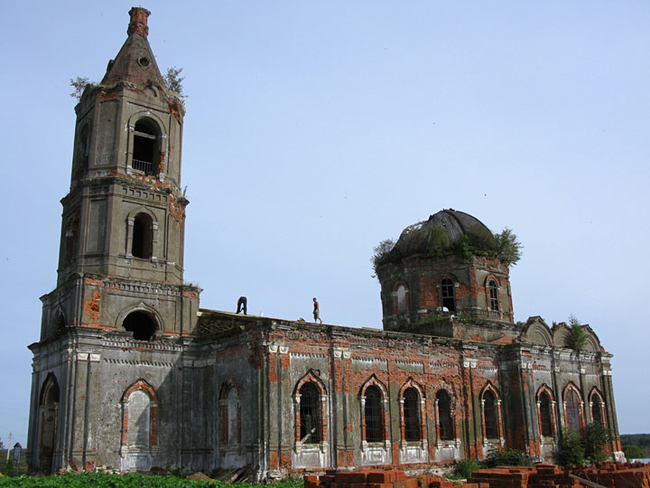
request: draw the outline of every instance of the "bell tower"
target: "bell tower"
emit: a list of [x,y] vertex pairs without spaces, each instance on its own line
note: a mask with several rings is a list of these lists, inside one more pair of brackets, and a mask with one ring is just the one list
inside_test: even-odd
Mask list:
[[180,316],[176,310],[161,311],[160,296],[156,296],[157,307],[141,301],[141,319],[148,323],[141,328],[131,320],[124,322],[123,309],[131,299],[147,295],[147,289],[165,297],[178,296],[181,301],[189,296],[198,298],[198,291],[183,286],[183,256],[186,198],[180,189],[182,136],[184,109],[182,101],[167,88],[147,39],[149,10],[137,7],[131,9],[126,41],[115,58],[108,63],[107,71],[99,85],[87,85],[75,110],[77,114],[70,191],[62,200],[63,210],[57,285],[57,290],[44,298],[43,339],[52,336],[60,325],[87,325],[130,330],[140,338],[149,338],[156,332],[190,333],[192,326],[191,316]]
[[[185,210],[189,203],[181,189],[181,156],[184,107],[181,99],[166,86],[148,41],[148,9],[131,8],[126,40],[98,85],[87,85],[77,105],[70,191],[61,201],[63,208],[56,290],[42,297],[43,307],[40,341],[29,346],[34,353],[29,442],[31,467],[47,473],[71,466],[88,466],[94,463],[142,469],[155,462],[157,445],[152,434],[155,424],[154,413],[159,397],[155,392],[174,374],[173,365],[194,333],[201,289],[183,282]],[[146,399],[151,422],[146,450],[127,439],[108,450],[120,460],[96,458],[96,443],[104,438],[119,439],[120,416],[128,402],[129,385],[144,385],[133,398]],[[105,425],[96,424],[99,417]]]
[[76,109],[77,118],[70,192],[63,200],[63,222],[58,283],[63,283],[74,273],[92,273],[177,284],[182,284],[184,218],[187,201],[180,191],[181,150],[184,107],[176,95],[167,89],[147,40],[149,12],[142,8],[132,8],[128,37],[115,59],[109,62],[106,74],[98,86],[87,86]]

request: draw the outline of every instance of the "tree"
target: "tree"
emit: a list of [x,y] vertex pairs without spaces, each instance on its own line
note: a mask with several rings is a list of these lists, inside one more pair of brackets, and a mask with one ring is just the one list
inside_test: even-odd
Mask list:
[[583,349],[587,341],[587,337],[579,320],[575,316],[571,315],[569,319],[570,332],[567,341],[567,345],[571,348],[575,350]]
[[383,263],[385,259],[393,248],[396,243],[391,239],[386,239],[381,241],[378,245],[373,248],[373,255],[371,261],[373,265],[373,269],[375,273],[372,277],[375,277],[378,266]]
[[183,68],[169,67],[164,77],[164,79],[167,89],[177,95],[182,104],[186,98],[186,96],[183,92],[183,87],[182,83],[185,78],[180,76],[180,74],[183,70]]
[[585,431],[585,454],[588,459],[593,462],[600,462],[605,461],[608,457],[606,449],[610,439],[610,433],[602,424],[598,422],[587,424]]
[[498,242],[498,254],[500,259],[510,265],[515,265],[520,259],[523,246],[521,244],[517,239],[516,235],[509,228],[505,228],[501,233],[495,235]]
[[645,458],[644,452],[639,446],[635,445],[624,445],[622,448],[625,455],[628,460],[633,459],[640,459]]
[[69,95],[79,101],[87,85],[93,85],[93,83],[89,81],[89,79],[85,77],[81,77],[77,76],[76,79],[70,79],[70,84],[73,88],[73,92]]
[[582,443],[582,439],[579,433],[568,429],[564,429],[561,436],[558,457],[559,464],[563,466],[574,465],[580,465],[584,464],[584,457],[585,451]]

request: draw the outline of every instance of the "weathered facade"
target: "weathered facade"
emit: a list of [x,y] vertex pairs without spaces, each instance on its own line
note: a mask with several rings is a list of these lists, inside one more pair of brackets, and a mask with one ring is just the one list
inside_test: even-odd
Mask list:
[[609,449],[614,456],[620,451],[609,356],[589,326],[582,326],[588,340],[580,351],[566,347],[570,329],[563,324],[549,328],[539,316],[524,323],[514,323],[507,261],[496,255],[441,255],[431,248],[431,236],[442,229],[452,243],[472,232],[489,232],[477,219],[455,210],[444,210],[405,230],[389,259],[376,269],[382,288],[384,330],[356,329],[198,309],[200,289],[183,282],[183,240],[187,200],[180,190],[183,105],[164,83],[147,40],[149,11],[132,8],[127,40],[98,86],[88,86],[76,108],[77,118],[70,192],[64,199],[57,289],[44,296],[41,340],[29,346],[34,353],[28,463],[39,471],[105,466],[123,471],[178,467],[194,470],[247,467],[260,479],[283,476],[295,470],[350,469],[361,466],[400,466],[411,469],[468,458],[480,458],[496,447],[518,448],[535,457],[552,460],[562,428],[582,431],[589,422],[600,422],[615,434]]

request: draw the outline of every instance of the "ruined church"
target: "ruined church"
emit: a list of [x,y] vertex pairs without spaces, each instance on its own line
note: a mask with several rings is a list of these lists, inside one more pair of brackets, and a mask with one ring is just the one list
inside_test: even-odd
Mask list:
[[398,466],[411,471],[464,459],[482,459],[493,449],[516,448],[539,460],[553,461],[563,429],[583,432],[589,423],[599,422],[614,434],[607,449],[613,457],[621,456],[610,364],[610,357],[589,325],[582,326],[584,342],[579,348],[570,342],[570,328],[564,324],[548,325],[537,315],[524,322],[514,322],[508,258],[489,252],[441,252],[440,240],[450,245],[493,234],[476,218],[454,209],[443,210],[404,230],[398,241],[378,260],[376,270],[380,283],[384,330],[353,328],[231,313],[199,308],[200,289],[183,281],[185,211],[188,201],[180,189],[184,105],[165,84],[148,41],[148,10],[131,8],[126,40],[99,84],[87,86],[75,108],[77,116],[69,193],[63,199],[57,287],[44,297],[40,340],[29,346],[33,354],[28,460],[32,469],[43,472],[101,467],[124,471],[178,468],[203,471],[246,468],[258,480],[280,478],[295,472]]

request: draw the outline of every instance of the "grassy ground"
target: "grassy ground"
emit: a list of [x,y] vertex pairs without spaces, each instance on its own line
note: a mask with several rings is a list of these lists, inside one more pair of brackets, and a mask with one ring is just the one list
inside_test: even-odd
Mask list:
[[198,481],[188,480],[170,475],[145,475],[137,473],[131,473],[122,475],[98,473],[68,473],[61,475],[39,476],[28,476],[24,475],[15,477],[5,476],[0,476],[0,487],[49,488],[85,488],[91,486],[95,488],[201,488],[205,487],[224,488],[252,488],[257,487],[262,488],[303,488],[303,480],[294,480],[266,485],[252,485],[245,483],[228,483],[217,481]]

